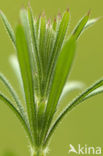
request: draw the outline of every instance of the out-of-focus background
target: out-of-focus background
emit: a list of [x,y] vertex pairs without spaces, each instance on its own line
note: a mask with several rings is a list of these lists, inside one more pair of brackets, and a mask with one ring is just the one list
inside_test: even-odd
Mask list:
[[[80,105],[70,113],[68,115],[57,129],[52,139],[50,146],[50,154],[47,156],[67,156],[68,154],[69,144],[73,144],[76,148],[78,144],[92,146],[99,146],[103,147],[103,93],[85,102]],[[75,63],[72,69],[70,80],[77,80],[81,81],[85,83],[86,87],[90,85],[98,79],[103,76],[103,18],[94,25],[94,26],[88,29],[80,38],[78,42],[76,58],[75,59]],[[5,156],[29,156],[29,148],[28,141],[24,132],[24,131],[15,115],[12,113],[4,103],[0,102],[0,155]],[[72,30],[77,22],[84,14],[88,12],[89,8],[91,11],[91,18],[98,17],[103,17],[103,0],[69,0],[31,0],[31,5],[33,9],[34,15],[39,15],[44,9],[48,17],[55,17],[58,12],[62,12],[69,7],[70,8],[71,16],[70,31]],[[1,19],[0,21],[0,71],[7,77],[18,93],[20,97],[21,96],[20,92],[20,88],[18,86],[18,82],[14,73],[10,65],[9,60],[10,55],[15,54],[15,50],[12,45],[4,28]],[[20,9],[24,7],[28,4],[28,0],[0,0],[0,9],[4,12],[14,28],[19,21],[19,13]],[[68,100],[68,102],[79,92],[74,92],[71,96],[71,93],[64,101],[64,105],[62,102],[62,108]],[[5,86],[0,83],[0,91],[4,92],[7,95],[11,98],[6,89]],[[15,153],[15,155],[12,154]]]

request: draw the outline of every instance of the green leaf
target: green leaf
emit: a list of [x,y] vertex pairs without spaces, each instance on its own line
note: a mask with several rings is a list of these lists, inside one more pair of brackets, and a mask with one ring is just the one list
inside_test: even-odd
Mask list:
[[39,29],[39,21],[38,23],[39,19],[36,24],[35,24],[33,15],[31,7],[29,7],[28,10],[28,19],[30,27],[31,36],[32,40],[31,38],[33,46],[33,48],[34,57],[36,57],[36,59],[35,60],[38,72],[39,72],[40,68],[39,70],[40,67],[39,62],[40,64],[39,59],[38,46],[38,36],[36,36],[37,29]]
[[[33,75],[34,81],[35,97],[36,97],[40,96],[41,80],[41,71],[40,62],[40,58],[38,48],[38,39],[36,37],[36,26],[34,22],[34,19],[31,8],[28,8],[28,13],[26,19],[26,23],[29,23],[28,27],[24,29],[27,29],[27,35],[28,33],[28,29],[30,29],[30,37],[28,37],[28,41],[31,36],[31,45],[32,47],[31,46],[32,53],[31,51],[32,55],[33,60],[32,60],[34,65],[33,66]],[[22,15],[23,14],[25,15],[25,11],[24,14],[22,11]],[[24,25],[25,27],[25,22]]]
[[2,11],[0,11],[0,15],[1,17],[5,27],[8,33],[10,38],[12,41],[14,45],[15,46],[16,46],[15,42],[16,38],[15,40],[15,34],[11,26],[6,17]]
[[24,109],[17,95],[16,94],[15,90],[13,88],[6,78],[5,78],[3,74],[0,73],[0,79],[5,85],[8,89],[13,98],[14,99],[19,110],[22,115],[24,114]]
[[49,59],[48,69],[47,80],[46,79],[47,83],[46,89],[45,93],[46,91],[47,93],[50,86],[51,81],[55,66],[57,58],[58,58],[60,52],[63,45],[66,34],[68,28],[70,16],[68,9],[64,14],[62,18],[58,29],[56,33],[55,41],[53,49],[51,52]]
[[[49,82],[47,83],[48,73],[49,71],[48,70],[49,62],[53,49],[55,43],[56,31],[55,33],[50,22],[49,20],[48,22],[46,32],[45,47],[45,65],[44,69],[45,67],[44,78],[44,85],[43,83],[44,89],[43,87],[44,91],[43,90],[44,94],[44,97],[48,97],[49,90],[48,92],[47,89],[48,91]],[[49,78],[48,80],[49,81]]]
[[33,85],[34,86],[33,82],[31,62],[29,50],[27,42],[23,28],[20,24],[18,27],[17,25],[16,32],[16,38],[17,54],[19,63],[22,77],[24,90],[25,94],[25,95],[27,110],[30,126],[32,133],[33,137],[35,137],[35,140],[33,141],[37,141],[36,139],[36,135],[37,135],[35,130],[36,128],[36,105],[34,99],[34,89]]
[[75,46],[76,42],[75,42],[74,38],[70,38],[65,44],[62,49],[59,57],[57,61],[56,67],[54,73],[52,82],[51,87],[51,88],[48,100],[45,114],[44,125],[46,125],[46,131],[47,131],[50,124],[52,120],[54,114],[57,108],[58,101],[62,92],[64,86],[70,71],[74,56],[75,52]]
[[[35,74],[38,75],[37,80],[36,79],[34,76],[34,82],[35,82],[34,84],[36,87],[35,91],[35,95],[37,100],[36,100],[38,107],[37,117],[38,119],[38,132],[39,134],[41,130],[42,131],[41,127],[42,119],[42,115],[44,110],[45,104],[44,106],[44,102],[42,106],[41,99],[41,94],[43,94],[41,85],[43,84],[41,84],[43,77],[42,78],[41,74],[44,74],[41,68],[42,67],[44,66],[44,62],[42,62],[44,58],[44,49],[45,51],[44,47],[46,26],[46,21],[45,17],[41,17],[39,22],[40,22],[39,33],[39,39],[41,39],[37,41],[36,38],[37,27],[36,26],[38,25],[34,25],[34,19],[33,17],[31,8],[29,8],[28,11],[28,16],[30,27],[31,34],[32,38],[33,48],[34,48],[35,62],[36,64],[35,65],[36,69],[35,69],[37,73]],[[36,92],[37,90],[37,94],[36,96]],[[39,45],[39,49],[38,47]]]
[[28,128],[28,127],[25,122],[18,110],[17,110],[15,106],[14,108],[14,106],[4,95],[0,93],[0,100],[4,102],[14,113],[20,121],[26,131],[31,142],[32,145],[32,139],[31,134]]
[[[45,51],[46,55],[46,64],[45,68],[48,69],[48,65],[51,54],[54,46],[55,40],[55,34],[56,34],[53,30],[51,24],[48,23],[46,34],[46,47]],[[48,75],[48,70],[46,74]]]
[[21,102],[18,97],[15,91],[11,85],[8,81],[4,76],[4,75],[0,73],[0,79],[5,85],[8,89],[14,100],[16,102],[17,108],[19,111],[22,117],[26,123],[28,127],[28,129],[30,129],[29,122],[28,124],[28,120],[25,110],[24,112],[24,108],[21,103]]
[[19,62],[18,64],[17,56],[16,55],[12,55],[9,57],[9,61],[13,70],[14,70],[15,74],[16,75],[18,80],[20,84],[21,90],[24,96],[24,94],[23,85],[20,71]]
[[84,29],[88,21],[90,12],[88,12],[88,14],[82,18],[78,24],[77,25],[72,34],[75,38],[75,39],[79,39],[78,38]]
[[84,86],[85,85],[81,82],[77,81],[70,81],[72,82],[67,82],[64,87],[60,98],[59,102],[63,100],[61,99],[64,99],[65,96],[69,94],[67,93],[69,93],[76,90],[81,90]]
[[40,60],[41,64],[42,74],[44,74],[45,60],[45,38],[46,34],[45,36],[46,32],[46,20],[45,16],[41,16],[40,20],[39,31],[39,50],[40,58],[41,62]]
[[66,33],[68,28],[70,17],[69,11],[68,10],[66,11],[65,12],[61,20],[59,27],[57,31],[56,38],[53,51],[51,59],[53,59],[51,61],[55,59],[55,56],[56,58],[59,53],[59,51],[60,51],[63,44],[63,42],[65,38]]
[[96,19],[92,19],[88,20],[88,21],[85,26],[84,29],[88,29],[87,28],[92,26],[94,24],[100,19],[98,18],[94,18]]
[[57,118],[56,120],[50,129],[48,133],[45,141],[44,146],[47,145],[48,142],[50,138],[54,132],[56,128],[58,125],[68,112],[69,112],[82,102],[87,99],[93,96],[103,92],[103,87],[100,86],[103,86],[103,79],[100,80],[94,84],[85,91],[80,95],[76,98],[68,105],[67,106],[61,113]]
[[32,41],[31,37],[31,33],[29,23],[28,14],[26,10],[24,9],[22,9],[20,13],[20,18],[24,31],[27,43],[29,53],[30,57],[31,64],[33,75],[35,70],[34,68],[34,64],[35,66],[34,62],[33,49]]
[[89,98],[99,94],[102,93],[103,93],[103,87],[99,87],[101,88],[97,88],[97,89],[93,91],[83,99],[83,101]]
[[39,29],[40,21],[40,17],[38,17],[36,22],[35,26],[36,30],[35,28],[36,35],[37,40],[39,36]]
[[58,56],[63,44],[63,40],[64,41],[67,30],[69,24],[70,16],[68,9],[64,14],[61,20],[59,27],[57,31],[56,38],[53,50],[54,51],[50,54],[53,55],[49,58],[51,58],[50,65],[53,65],[57,57]]
[[55,18],[53,22],[53,26],[52,26],[54,31],[56,31],[57,25],[57,19]]

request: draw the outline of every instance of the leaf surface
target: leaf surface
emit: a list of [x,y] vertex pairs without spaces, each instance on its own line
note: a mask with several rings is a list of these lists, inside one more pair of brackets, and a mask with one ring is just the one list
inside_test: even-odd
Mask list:
[[15,34],[9,22],[6,17],[2,11],[0,11],[0,15],[4,24],[5,27],[9,35],[9,36],[12,41],[14,45],[15,46],[16,46],[15,42],[16,38],[15,39]]
[[62,101],[63,98],[71,92],[77,90],[81,90],[84,86],[85,85],[81,82],[77,81],[70,81],[72,82],[67,82],[64,87],[60,98],[59,102]]
[[79,39],[78,38],[86,26],[87,23],[89,18],[89,11],[88,14],[81,19],[74,30],[72,34],[75,38],[75,39]]
[[46,125],[46,130],[48,130],[48,128],[52,120],[54,114],[56,110],[58,102],[59,99],[64,86],[67,79],[68,75],[70,71],[74,56],[75,52],[75,50],[76,42],[74,38],[70,38],[65,44],[63,47],[63,48],[57,61],[56,67],[55,69],[53,78],[50,92],[47,105],[45,113],[44,125]]
[[76,98],[69,104],[67,106],[61,113],[57,118],[56,120],[50,129],[47,136],[44,144],[47,145],[48,142],[50,138],[54,132],[54,131],[58,125],[68,112],[69,112],[82,102],[87,99],[95,95],[99,94],[103,92],[103,79],[100,80],[94,84],[86,90]]
[[0,95],[0,100],[4,102],[14,113],[20,121],[27,133],[32,144],[32,139],[31,134],[28,128],[28,127],[25,122],[18,110],[17,110],[15,106],[14,108],[14,106],[11,102],[11,101],[6,98],[1,92]]
[[64,14],[61,20],[58,30],[57,30],[54,44],[53,49],[50,55],[49,59],[48,70],[47,81],[46,92],[49,90],[51,81],[55,66],[57,59],[59,55],[64,42],[65,38],[69,23],[70,17],[69,11],[67,10]]
[[29,49],[25,35],[23,27],[20,24],[18,27],[17,25],[16,32],[16,38],[17,54],[19,63],[22,77],[24,90],[25,94],[26,103],[28,116],[31,130],[34,138],[35,136],[36,138],[36,133],[34,129],[36,128],[36,107],[34,99],[34,90],[33,86],[34,88],[32,73],[31,63]]
[[84,29],[86,29],[90,27],[96,23],[99,19],[100,18],[94,18],[96,19],[92,19],[88,20],[88,21],[85,26]]

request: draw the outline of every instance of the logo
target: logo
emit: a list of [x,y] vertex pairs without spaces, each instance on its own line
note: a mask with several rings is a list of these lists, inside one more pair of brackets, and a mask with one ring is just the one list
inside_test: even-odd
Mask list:
[[86,145],[82,146],[79,144],[75,147],[71,144],[70,143],[69,148],[68,154],[75,153],[77,155],[87,155],[85,154],[92,155],[101,155],[102,153],[102,148],[98,146],[99,147],[89,146],[85,144]]

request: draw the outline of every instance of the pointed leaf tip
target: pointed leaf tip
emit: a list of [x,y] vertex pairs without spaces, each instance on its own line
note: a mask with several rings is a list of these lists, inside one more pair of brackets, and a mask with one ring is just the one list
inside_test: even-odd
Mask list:
[[54,19],[54,22],[56,22],[56,16]]
[[28,2],[28,7],[31,8],[30,0]]
[[21,10],[24,9],[25,9],[25,5],[23,3],[22,6]]
[[67,8],[67,12],[71,11],[69,10],[71,9]]
[[61,19],[62,19],[62,16],[60,12],[58,14],[58,18]]
[[91,10],[90,8],[87,14],[87,16],[90,16],[91,12]]
[[84,29],[86,24],[87,24],[89,17],[90,12],[89,10],[88,14],[83,17],[79,22],[73,32],[74,37],[77,39],[78,39],[78,38],[81,34]]
[[46,17],[46,14],[44,10],[41,15],[42,17]]
[[50,26],[51,22],[49,18],[48,21],[48,26]]
[[7,18],[4,13],[0,10],[0,16],[7,31],[9,36],[12,41],[15,47],[15,34],[13,29]]

